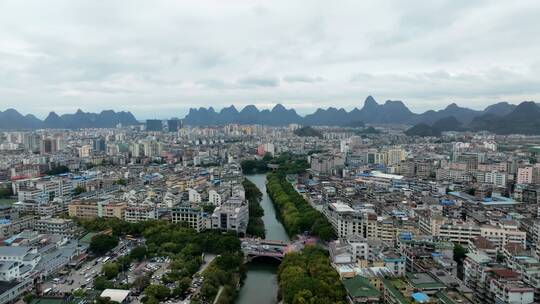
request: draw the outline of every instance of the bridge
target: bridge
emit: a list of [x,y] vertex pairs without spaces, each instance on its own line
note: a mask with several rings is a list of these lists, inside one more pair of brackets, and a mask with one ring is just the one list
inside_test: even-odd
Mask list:
[[246,262],[249,262],[258,257],[268,257],[276,259],[282,261],[285,255],[291,252],[296,252],[301,250],[304,246],[303,242],[289,242],[270,240],[255,238],[242,238],[241,241],[241,248],[246,257]]

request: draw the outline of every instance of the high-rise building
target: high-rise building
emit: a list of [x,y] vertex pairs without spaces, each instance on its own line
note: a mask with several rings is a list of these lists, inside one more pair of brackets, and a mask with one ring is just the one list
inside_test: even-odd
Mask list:
[[154,141],[148,141],[143,143],[144,155],[144,156],[149,157],[155,157],[160,155],[162,150],[162,146],[160,142]]
[[182,121],[178,119],[171,119],[167,121],[168,129],[169,132],[176,132],[180,129],[182,128]]
[[40,146],[40,153],[42,154],[46,154],[53,153],[58,151],[57,142],[57,140],[52,138],[46,138],[42,140]]
[[83,145],[82,147],[78,148],[78,151],[79,157],[90,157],[92,152],[92,147],[89,145]]
[[97,152],[105,152],[106,150],[106,142],[105,138],[101,137],[93,139],[93,150]]
[[163,131],[162,120],[152,119],[148,119],[150,120],[146,120],[146,131],[154,131],[159,132]]
[[142,153],[143,149],[141,149],[141,145],[138,143],[132,143],[129,147],[129,152],[131,153],[132,157],[138,157],[142,155]]
[[23,136],[23,146],[24,144],[26,150],[32,152],[38,152],[40,149],[40,143],[41,139],[39,135],[34,133],[25,133]]

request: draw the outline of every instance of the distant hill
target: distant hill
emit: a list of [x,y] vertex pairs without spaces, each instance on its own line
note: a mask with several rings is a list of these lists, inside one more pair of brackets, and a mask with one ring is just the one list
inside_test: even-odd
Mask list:
[[323,136],[321,132],[309,126],[306,126],[295,130],[294,133],[296,135],[302,137],[317,137],[322,138]]
[[412,136],[423,136],[421,137],[430,136],[440,136],[442,132],[449,131],[461,131],[465,130],[461,122],[459,122],[454,116],[450,116],[437,120],[433,124],[429,125],[426,123],[421,123],[414,126],[406,131],[405,130],[405,134]]
[[501,102],[494,104],[487,107],[485,109],[482,114],[490,114],[498,116],[503,116],[508,114],[512,112],[517,106],[512,104],[510,104],[507,102]]
[[537,103],[530,102],[523,102],[514,108],[512,111],[505,115],[499,116],[489,113],[476,117],[468,126],[471,130],[478,131],[484,130],[499,134],[533,134],[537,135],[540,134],[540,107]]
[[221,125],[230,123],[251,124],[257,124],[281,126],[293,123],[315,126],[349,126],[357,124],[406,124],[411,125],[423,123],[431,126],[435,122],[444,118],[453,117],[463,125],[467,125],[475,118],[489,113],[498,116],[506,115],[516,106],[504,102],[492,105],[482,111],[461,107],[454,103],[441,110],[436,111],[430,110],[420,114],[412,113],[402,101],[396,101],[388,100],[381,104],[377,103],[372,96],[367,96],[361,108],[356,107],[350,111],[340,108],[330,107],[325,109],[319,108],[314,112],[303,117],[297,114],[294,109],[287,109],[281,104],[276,105],[272,110],[259,110],[253,105],[248,105],[239,112],[234,106],[224,108],[218,113],[212,108],[192,108],[184,120],[184,124],[197,126],[206,125]]
[[[474,117],[471,122],[465,125],[452,116],[447,117],[430,124],[424,122],[417,124],[405,132],[407,135],[426,136],[438,136],[445,131],[461,131],[465,130],[480,131],[488,131],[497,134],[521,134],[540,135],[540,106],[534,102],[533,101],[523,102],[516,106],[505,103],[499,103],[488,107],[484,110],[482,115]],[[500,115],[502,113],[506,114]]]
[[405,134],[409,136],[419,136],[423,137],[434,136],[440,136],[441,132],[433,128],[429,125],[425,123],[420,123],[416,125],[405,131]]
[[201,126],[212,125],[220,125],[233,123],[244,124],[257,124],[272,125],[276,126],[281,125],[286,125],[292,123],[299,123],[302,121],[302,117],[296,113],[295,109],[287,109],[279,103],[271,110],[265,110],[259,111],[255,105],[249,105],[243,108],[240,112],[233,106],[224,108],[218,113],[211,107],[207,109],[202,107],[198,109],[192,108],[184,119],[184,123],[187,125]]
[[[325,109],[319,108],[313,113],[302,117],[293,109],[288,109],[279,103],[271,109],[259,110],[255,105],[249,105],[240,110],[233,106],[223,108],[218,112],[212,107],[191,108],[184,119],[184,124],[194,126],[210,126],[230,124],[259,124],[273,126],[282,126],[290,124],[299,124],[307,126],[327,126],[362,127],[366,124],[384,124],[421,125],[409,131],[424,134],[435,134],[439,131],[461,130],[465,129],[478,130],[485,130],[501,134],[515,133],[534,134],[540,134],[537,127],[538,119],[535,115],[539,106],[533,102],[525,102],[519,105],[513,105],[506,102],[502,102],[491,105],[480,111],[458,106],[455,102],[438,111],[430,110],[420,114],[412,113],[403,102],[388,100],[381,104],[377,103],[372,96],[367,96],[361,108],[356,107],[350,111],[340,108],[330,107]],[[113,127],[120,123],[125,126],[139,124],[130,112],[117,112],[109,110],[98,113],[89,113],[79,110],[75,113],[59,115],[52,111],[43,121],[30,114],[24,116],[12,108],[0,112],[0,129],[18,129],[63,128],[69,129],[86,128],[106,128]],[[434,129],[429,132],[425,126]]]
[[463,124],[454,117],[453,116],[449,116],[438,120],[432,124],[432,128],[433,128],[442,132],[447,131],[463,131],[464,129]]
[[80,110],[73,114],[65,114],[60,116],[53,112],[49,113],[46,119],[42,121],[33,115],[29,114],[25,116],[13,109],[9,109],[4,112],[0,111],[0,129],[6,129],[10,130],[23,129],[57,128],[62,129],[97,128],[109,128],[114,127],[119,123],[126,126],[139,124],[131,112],[117,112],[110,110],[106,110],[99,113],[87,113]]
[[378,130],[371,126],[364,128],[360,130],[358,130],[354,133],[359,135],[366,134],[378,134],[382,132]]
[[417,123],[423,122],[424,123],[431,124],[441,119],[449,117],[453,117],[461,123],[466,124],[470,122],[473,118],[482,114],[484,112],[461,107],[454,103],[452,103],[442,110],[436,111],[431,110],[423,113],[415,117],[413,121]]

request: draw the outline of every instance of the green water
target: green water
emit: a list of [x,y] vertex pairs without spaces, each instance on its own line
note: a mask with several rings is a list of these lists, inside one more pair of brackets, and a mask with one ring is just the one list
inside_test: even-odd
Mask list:
[[[278,288],[277,283],[277,264],[266,261],[259,261],[255,260],[247,265],[248,270],[247,275],[236,302],[238,304],[273,304],[277,303],[277,292]],[[283,226],[276,218],[276,212],[266,192],[266,176],[263,174],[245,176],[259,188],[263,195],[262,199],[260,203],[264,211],[263,219],[266,231],[266,239],[273,240],[289,241],[289,238]]]

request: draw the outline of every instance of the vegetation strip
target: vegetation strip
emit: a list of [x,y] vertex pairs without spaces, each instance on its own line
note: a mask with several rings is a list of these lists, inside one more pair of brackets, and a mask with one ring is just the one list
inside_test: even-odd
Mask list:
[[243,180],[243,186],[245,191],[245,195],[249,205],[249,220],[247,230],[247,234],[251,236],[263,238],[265,237],[265,230],[264,223],[262,217],[264,214],[264,209],[260,205],[262,194],[260,190],[256,185],[247,179]]
[[344,288],[337,273],[331,266],[326,251],[320,248],[312,246],[308,246],[301,253],[291,253],[287,255],[281,264],[278,271],[278,277],[280,293],[279,294],[280,298],[285,304],[294,303],[334,303],[339,304],[346,303],[346,293]]
[[290,183],[286,181],[284,173],[267,173],[267,191],[278,213],[279,218],[289,235],[292,236],[306,232],[313,236],[317,236],[322,240],[327,241],[334,238],[334,234],[332,226],[324,215],[312,207],[294,188]]

